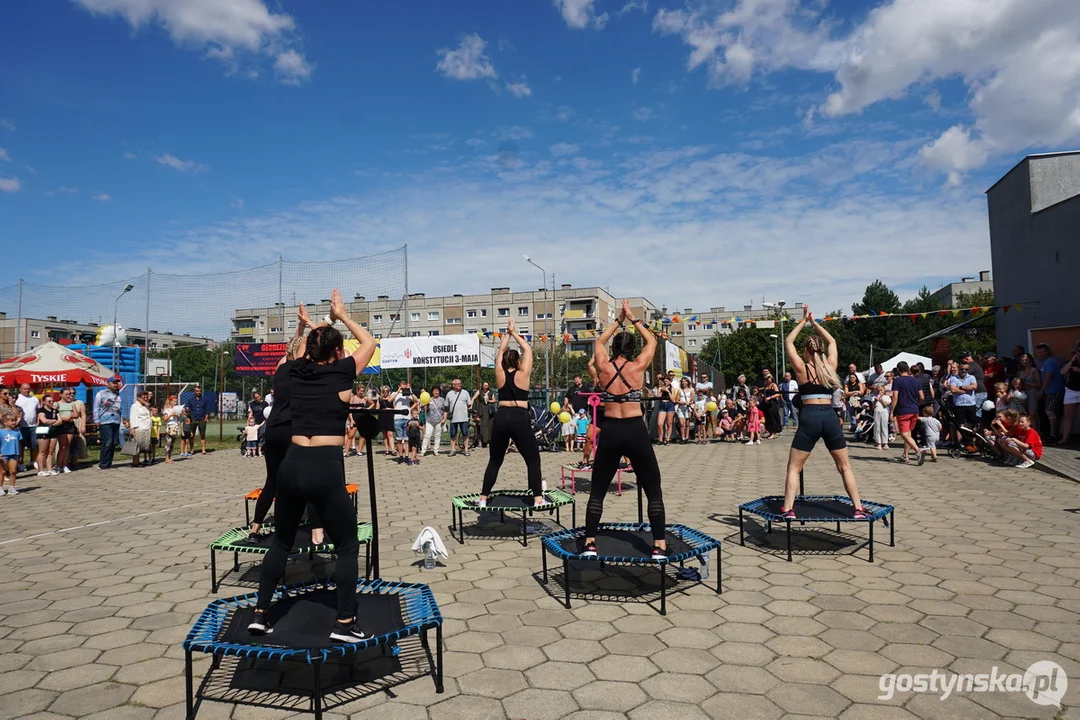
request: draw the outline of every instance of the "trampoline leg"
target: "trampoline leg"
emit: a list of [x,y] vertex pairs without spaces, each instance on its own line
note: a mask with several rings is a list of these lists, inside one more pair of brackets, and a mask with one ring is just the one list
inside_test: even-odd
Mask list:
[[546,551],[542,542],[541,546],[542,564],[542,575],[544,583],[547,584],[548,582],[548,565],[546,555]]
[[463,510],[460,508],[458,508],[458,524],[459,542],[464,545],[463,515]]
[[193,673],[192,658],[192,654],[191,650],[186,650],[185,655],[185,674],[186,720],[193,720],[195,715],[194,709]]
[[660,611],[660,615],[666,615],[666,571],[664,563],[659,563],[660,576],[661,602]]
[[239,562],[238,558],[240,553],[234,551],[234,559],[233,572],[239,572]]
[[572,528],[576,527],[576,502],[572,504]]
[[211,565],[212,589],[212,593],[216,594],[219,586],[216,573],[216,554],[214,550],[211,550],[210,557],[211,555]]
[[640,482],[637,485],[638,513],[638,525],[643,524],[644,519],[643,510],[643,493]]
[[[505,524],[505,513],[502,511],[500,511],[500,522],[501,524]],[[524,511],[523,513],[523,518],[524,516]]]
[[744,520],[743,511],[741,507],[739,509],[739,518],[740,540],[740,545],[745,547],[744,524]]
[[436,693],[441,695],[444,691],[443,676],[443,647],[442,628],[440,624],[436,628],[436,654],[437,660],[436,677],[435,681],[436,685]]
[[891,516],[888,523],[890,530],[890,546],[895,547],[895,510]]
[[323,703],[320,670],[321,663],[313,663],[313,696],[312,701],[315,720],[321,720],[322,716]]
[[622,471],[620,468],[617,472],[617,496],[621,497],[622,493],[622,484],[621,479]]
[[841,531],[841,525],[839,519],[837,522],[837,533],[840,533]]
[[792,523],[789,518],[786,522],[786,529],[787,551],[787,559],[790,563],[792,560],[792,537],[791,533],[792,529]]
[[251,523],[250,512],[250,502],[245,499],[245,526],[249,528]]
[[565,598],[565,607],[570,610],[570,595],[569,572],[569,562],[568,558],[564,558],[564,576]]
[[874,521],[869,521],[869,562],[874,562],[873,556],[874,544]]
[[556,509],[556,523],[561,527],[563,527],[561,521],[561,510],[558,506]]
[[527,547],[527,512],[523,510],[522,513],[522,541],[523,547]]
[[451,509],[451,523],[450,528],[453,534],[456,530],[456,510],[452,502]]
[[370,541],[365,544],[365,579],[370,580],[371,570],[370,549],[371,545]]
[[722,555],[721,548],[717,548],[717,594],[722,594]]

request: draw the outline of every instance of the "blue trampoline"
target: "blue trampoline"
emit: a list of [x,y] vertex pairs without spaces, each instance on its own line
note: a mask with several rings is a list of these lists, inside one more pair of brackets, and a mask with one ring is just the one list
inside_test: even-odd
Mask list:
[[[687,560],[695,559],[704,560],[707,553],[716,550],[717,576],[716,593],[722,593],[720,541],[684,525],[667,525],[666,534],[669,556],[664,560],[654,560],[651,556],[653,541],[651,528],[648,523],[602,523],[599,528],[596,540],[598,555],[594,558],[584,558],[580,555],[584,545],[585,528],[576,528],[552,533],[542,538],[542,571],[544,584],[548,582],[548,553],[562,560],[564,573],[564,606],[570,609],[570,564],[573,560],[579,568],[598,567],[602,568],[606,565],[626,565],[642,567],[654,567],[659,571],[660,615],[666,615],[668,568],[674,565],[683,566]],[[680,573],[681,579],[687,579],[687,574]]]
[[[335,643],[327,635],[336,615],[335,584],[330,580],[283,587],[277,592],[268,617],[274,631],[264,636],[253,636],[246,632],[257,602],[256,593],[215,600],[202,612],[184,641],[187,719],[195,718],[197,699],[301,710],[295,703],[307,704],[318,720],[324,710],[426,675],[432,677],[437,693],[443,693],[441,612],[428,585],[361,580],[357,584],[357,614],[372,637],[357,643]],[[191,660],[195,651],[213,655],[211,668],[196,694]],[[264,699],[268,694],[289,696],[291,702],[273,704]],[[433,628],[436,632],[434,656],[427,635]],[[223,659],[236,659],[227,671],[220,670]],[[327,698],[342,694],[336,702]]]
[[869,561],[873,563],[874,539],[874,524],[880,520],[890,531],[890,546],[895,546],[895,510],[893,506],[863,500],[862,505],[867,517],[858,519],[854,517],[854,505],[848,496],[800,495],[795,498],[793,508],[796,516],[794,520],[782,517],[780,513],[783,508],[783,496],[767,496],[739,505],[740,545],[745,545],[744,512],[759,516],[765,521],[766,531],[772,533],[772,523],[785,523],[787,560],[792,562],[792,528],[795,523],[802,525],[809,523],[836,523],[836,531],[840,533],[842,523],[865,523],[868,527],[868,539]]

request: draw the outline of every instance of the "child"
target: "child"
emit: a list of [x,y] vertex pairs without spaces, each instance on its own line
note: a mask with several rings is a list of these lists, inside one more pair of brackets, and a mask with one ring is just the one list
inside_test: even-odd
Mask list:
[[761,444],[760,434],[763,418],[763,414],[758,407],[758,403],[756,397],[749,400],[749,409],[747,423],[748,440],[745,444]]
[[579,410],[576,422],[576,427],[577,435],[583,440],[587,433],[588,432],[589,420],[584,410]]
[[3,484],[5,478],[10,478],[10,486],[7,491],[8,496],[19,494],[15,487],[20,455],[20,443],[22,439],[21,433],[18,429],[19,413],[12,413],[4,417],[4,426],[0,433],[0,461],[3,465],[0,469],[0,495],[4,494]]
[[194,446],[194,422],[191,417],[189,408],[185,406],[183,410],[183,414],[181,424],[181,450],[180,457],[191,457]]
[[151,408],[151,420],[152,424],[151,431],[151,443],[147,461],[151,466],[156,460],[156,451],[159,445],[160,434],[163,420],[160,408]]
[[245,431],[245,439],[246,457],[259,457],[259,434],[262,424],[256,424],[254,417],[249,417]]
[[1034,465],[1036,460],[1042,458],[1043,444],[1039,435],[1031,426],[1030,417],[1024,413],[1019,415],[1017,422],[1011,432],[1011,437],[1007,438],[1004,444],[1003,449],[1012,456],[1005,462],[1020,469],[1029,468]]
[[411,407],[409,420],[406,425],[406,434],[409,454],[406,460],[406,464],[410,465],[418,465],[420,462],[418,458],[418,452],[421,444],[422,428],[422,423],[419,414],[419,405],[414,403]]
[[572,414],[567,422],[561,424],[561,435],[564,441],[564,450],[567,452],[572,452],[576,433],[576,424]]
[[1009,407],[1018,412],[1025,412],[1027,408],[1027,394],[1024,387],[1022,378],[1016,376],[1012,381],[1009,393],[1010,402]]
[[698,444],[707,444],[706,434],[708,414],[706,408],[707,403],[706,396],[702,393],[697,394],[694,406],[695,417],[697,425],[696,432],[696,436]]
[[735,441],[735,424],[731,417],[728,409],[723,409],[720,414],[719,429],[722,441]]
[[928,405],[922,408],[922,414],[918,419],[923,428],[925,440],[925,446],[930,452],[930,458],[931,462],[937,462],[936,446],[940,439],[940,433],[942,426],[941,422],[933,416],[933,405]]

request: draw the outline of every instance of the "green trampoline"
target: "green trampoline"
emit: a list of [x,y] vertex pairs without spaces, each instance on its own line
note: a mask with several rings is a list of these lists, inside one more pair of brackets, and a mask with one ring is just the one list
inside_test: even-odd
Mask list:
[[[259,534],[253,535],[247,527],[236,527],[227,531],[210,544],[210,564],[212,584],[212,592],[217,592],[220,585],[230,573],[240,571],[239,558],[241,553],[256,555],[266,555],[270,548],[274,530],[273,525],[263,525]],[[305,555],[312,557],[317,553],[324,554],[333,554],[335,550],[333,544],[327,541],[316,545],[312,540],[310,524],[302,524],[297,530],[290,556]],[[370,577],[370,547],[372,539],[372,527],[370,523],[357,523],[357,539],[365,550],[365,577]],[[218,551],[233,553],[234,566],[219,578],[216,571],[216,555]]]
[[533,506],[534,499],[531,490],[501,490],[492,492],[485,507],[479,507],[476,503],[481,493],[474,493],[452,497],[452,516],[451,529],[452,533],[456,531],[458,541],[464,545],[464,530],[463,515],[466,510],[478,513],[499,513],[501,522],[505,523],[507,514],[520,515],[522,528],[521,540],[523,545],[527,547],[528,518],[537,513],[555,513],[555,520],[561,527],[560,507],[570,504],[572,511],[572,528],[576,523],[576,504],[573,496],[557,488],[543,493],[549,502],[541,506]]

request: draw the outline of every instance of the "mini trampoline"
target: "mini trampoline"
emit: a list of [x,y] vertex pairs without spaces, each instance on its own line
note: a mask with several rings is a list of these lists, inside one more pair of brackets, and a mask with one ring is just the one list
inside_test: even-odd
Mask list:
[[[695,558],[702,560],[707,553],[716,550],[717,564],[716,594],[722,593],[720,541],[684,525],[668,525],[666,532],[669,556],[664,560],[654,560],[651,556],[653,541],[650,525],[646,523],[605,523],[600,525],[596,541],[598,556],[594,558],[581,558],[585,534],[585,528],[577,528],[561,531],[545,536],[542,540],[542,571],[544,584],[548,582],[548,552],[562,560],[564,573],[564,606],[570,608],[571,591],[569,570],[571,561],[579,562],[579,568],[610,565],[629,565],[643,567],[655,567],[659,572],[660,606],[659,613],[666,616],[667,568],[674,565],[683,566],[686,561]],[[704,580],[695,580],[698,585]]]
[[576,524],[576,503],[573,497],[560,490],[545,490],[545,496],[551,501],[541,506],[534,506],[532,492],[528,490],[496,490],[489,496],[486,508],[475,505],[481,494],[476,493],[452,497],[452,513],[451,532],[457,531],[457,540],[464,545],[465,539],[463,517],[466,510],[478,513],[499,513],[501,522],[505,523],[507,514],[520,515],[522,528],[521,539],[523,546],[527,546],[528,527],[527,518],[538,512],[555,512],[556,523],[562,526],[560,508],[565,505],[570,505],[572,510],[572,524]]
[[873,563],[874,541],[874,524],[880,520],[890,531],[890,546],[895,546],[895,536],[894,507],[863,500],[862,505],[867,514],[866,519],[853,518],[854,505],[848,496],[812,496],[798,495],[794,501],[795,520],[780,517],[784,498],[780,496],[767,496],[739,505],[740,545],[745,546],[744,511],[758,516],[765,520],[766,532],[772,533],[772,523],[785,523],[787,560],[792,562],[792,526],[796,523],[803,525],[810,523],[836,523],[836,532],[840,532],[842,523],[866,523],[868,527],[868,539],[869,561]]
[[[571,490],[571,494],[576,495],[576,487],[577,475],[591,475],[593,471],[591,468],[585,469],[570,465],[561,467],[560,474],[561,488],[565,488],[567,477],[569,477]],[[616,476],[616,494],[621,497],[623,488],[622,483],[622,475],[624,468],[620,467],[617,471]]]
[[[274,530],[273,525],[264,525],[259,534],[253,538],[248,528],[244,527],[233,528],[223,534],[210,544],[210,565],[212,584],[212,592],[216,593],[224,580],[230,573],[240,571],[239,558],[241,553],[256,555],[266,555],[270,548]],[[290,556],[334,553],[334,545],[328,541],[318,545],[314,544],[311,538],[311,525],[303,524],[298,528]],[[368,523],[357,523],[357,535],[359,542],[365,547],[365,577],[370,576],[371,566],[371,558],[372,526]],[[233,553],[234,566],[220,577],[217,576],[216,555],[217,551]]]
[[[196,701],[201,699],[302,711],[307,705],[318,720],[325,710],[426,675],[433,679],[437,693],[443,693],[441,612],[428,585],[362,580],[357,583],[357,614],[371,638],[355,643],[335,643],[327,636],[336,616],[336,592],[332,580],[283,587],[276,592],[268,617],[274,631],[264,636],[253,636],[246,632],[257,602],[256,593],[215,600],[200,615],[183,643],[185,654],[186,706],[188,720],[197,714]],[[213,655],[211,666],[196,694],[193,675],[193,654],[197,652]],[[430,629],[436,629],[434,657],[427,637]],[[266,696],[287,696],[282,702],[271,703]]]
[[[250,526],[252,521],[251,518],[251,503],[257,501],[260,497],[262,493],[262,488],[256,488],[244,496],[245,504],[245,525]],[[355,484],[346,484],[347,493],[352,497],[355,513],[358,509],[358,505],[357,496],[359,485]]]

